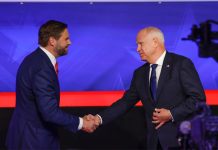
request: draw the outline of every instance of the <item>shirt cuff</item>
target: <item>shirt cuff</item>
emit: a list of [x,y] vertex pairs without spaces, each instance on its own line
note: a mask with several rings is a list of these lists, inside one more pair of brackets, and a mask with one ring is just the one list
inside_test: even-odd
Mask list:
[[172,114],[170,110],[169,110],[171,117],[171,121],[174,122],[174,119]]
[[83,126],[83,120],[80,116],[79,119],[79,123],[78,130],[81,130]]
[[99,116],[100,122],[100,126],[103,122],[102,117],[101,116],[97,114],[98,118]]

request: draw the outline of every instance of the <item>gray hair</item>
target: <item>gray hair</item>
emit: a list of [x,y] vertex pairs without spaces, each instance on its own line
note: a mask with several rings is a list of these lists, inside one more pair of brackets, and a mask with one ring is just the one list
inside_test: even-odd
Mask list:
[[155,27],[147,27],[141,30],[144,30],[149,36],[156,37],[157,37],[162,44],[164,44],[164,37],[163,32],[159,29]]

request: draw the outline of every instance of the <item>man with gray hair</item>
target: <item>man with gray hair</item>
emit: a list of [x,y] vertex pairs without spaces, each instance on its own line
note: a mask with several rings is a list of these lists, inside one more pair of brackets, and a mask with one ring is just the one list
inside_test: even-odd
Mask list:
[[124,94],[122,98],[114,103],[108,108],[95,116],[88,115],[89,119],[94,119],[96,123],[99,123],[103,125],[108,123],[126,112],[136,104],[140,99],[145,110],[145,114],[147,129],[147,149],[166,149],[178,147],[177,136],[178,125],[184,120],[192,118],[196,111],[196,104],[205,100],[205,94],[198,74],[191,60],[183,56],[168,52],[165,50],[163,33],[157,27],[148,27],[139,31],[136,39],[137,45],[137,49],[142,61],[146,61],[145,64],[135,70],[130,87]]

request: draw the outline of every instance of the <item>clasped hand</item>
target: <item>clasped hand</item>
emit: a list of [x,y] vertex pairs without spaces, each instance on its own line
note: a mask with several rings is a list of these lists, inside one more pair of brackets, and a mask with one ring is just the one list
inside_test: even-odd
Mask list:
[[169,110],[163,108],[159,109],[155,108],[154,112],[153,113],[152,119],[153,119],[152,123],[156,124],[155,130],[156,129],[158,129],[159,128],[167,122],[171,120],[172,119],[171,114]]
[[85,115],[82,119],[83,119],[83,125],[82,130],[86,132],[91,133],[95,131],[100,124],[100,118],[96,115],[94,116],[90,114],[89,115]]

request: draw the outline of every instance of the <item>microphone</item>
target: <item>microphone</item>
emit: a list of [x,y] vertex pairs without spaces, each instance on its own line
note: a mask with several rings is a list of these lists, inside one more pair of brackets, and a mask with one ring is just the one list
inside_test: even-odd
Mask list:
[[182,134],[186,135],[190,133],[191,129],[191,122],[189,121],[183,121],[180,125],[179,129]]

